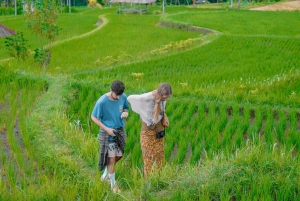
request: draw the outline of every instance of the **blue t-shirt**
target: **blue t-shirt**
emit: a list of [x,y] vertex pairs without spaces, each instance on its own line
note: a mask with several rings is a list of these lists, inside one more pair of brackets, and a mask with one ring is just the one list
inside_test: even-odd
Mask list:
[[92,112],[92,115],[101,121],[106,127],[111,128],[117,128],[124,127],[125,125],[124,119],[121,118],[121,115],[124,109],[125,109],[129,110],[129,106],[127,101],[127,97],[124,93],[120,96],[119,100],[111,100],[107,95],[107,94],[102,95],[97,101]]

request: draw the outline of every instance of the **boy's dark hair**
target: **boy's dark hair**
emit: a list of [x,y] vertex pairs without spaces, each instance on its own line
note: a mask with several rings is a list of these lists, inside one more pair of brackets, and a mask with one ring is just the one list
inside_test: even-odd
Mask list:
[[117,95],[122,95],[125,89],[125,88],[124,84],[120,81],[119,80],[115,80],[112,84],[111,87],[111,91],[112,91]]

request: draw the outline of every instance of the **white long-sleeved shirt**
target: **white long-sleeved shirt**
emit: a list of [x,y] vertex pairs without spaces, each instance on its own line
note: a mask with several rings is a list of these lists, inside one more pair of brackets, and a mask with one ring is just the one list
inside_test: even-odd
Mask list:
[[[135,113],[139,114],[142,121],[146,123],[148,127],[149,126],[155,124],[154,119],[154,111],[155,101],[152,95],[152,92],[148,92],[140,95],[129,95],[127,99],[130,104],[132,109]],[[162,101],[161,104],[161,110],[164,111],[165,109],[166,101]],[[157,120],[158,123],[162,118],[162,116],[160,113]]]

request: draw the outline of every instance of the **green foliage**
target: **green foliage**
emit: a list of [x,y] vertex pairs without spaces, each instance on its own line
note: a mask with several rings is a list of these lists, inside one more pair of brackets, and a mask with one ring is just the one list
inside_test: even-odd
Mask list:
[[[298,27],[300,23],[297,19],[298,13],[296,12],[283,12],[279,13],[275,12],[247,11],[248,10],[240,11],[236,11],[219,10],[215,11],[212,11],[208,13],[194,12],[186,12],[175,15],[163,17],[168,21],[187,22],[195,26],[205,27],[212,29],[217,30],[225,34],[236,35],[243,35],[244,37],[263,36],[268,36],[272,37],[277,36],[284,36],[297,37],[299,34],[296,28],[292,26],[288,26],[287,24],[294,24]],[[289,21],[286,20],[287,17]],[[285,16],[284,18],[281,16]]]
[[35,2],[34,7],[35,8],[32,12],[28,11],[25,15],[26,22],[28,27],[32,32],[36,34],[41,38],[45,38],[49,40],[51,42],[54,40],[58,33],[58,28],[56,25],[57,17],[57,6],[56,1],[48,0],[42,0],[44,1],[39,1]]
[[19,15],[23,13],[23,1],[21,0],[17,0],[17,14],[19,14]]
[[14,15],[15,11],[14,12],[14,8],[10,7],[0,7],[0,16],[7,15]]
[[[70,11],[69,6],[65,6],[62,11],[63,12],[65,13],[69,13]],[[73,7],[72,7],[71,8],[71,13],[75,13],[79,11],[75,8]]]
[[162,11],[160,10],[154,10],[153,13],[153,15],[158,15],[162,14]]
[[46,66],[50,63],[51,55],[51,51],[49,49],[43,48],[38,48],[34,50],[35,54],[34,55],[34,60],[39,63],[42,65],[40,66],[46,65]]
[[6,37],[6,41],[5,42],[6,48],[10,56],[15,58],[19,60],[21,59],[24,61],[29,57],[30,51],[28,48],[28,44],[26,39],[24,37],[22,32],[20,32],[15,35],[10,37]]
[[35,50],[35,59],[42,64],[44,70],[49,63],[51,55],[50,47],[54,41],[58,34],[58,28],[56,24],[57,22],[58,13],[57,2],[54,0],[44,0],[40,1],[36,1],[34,4],[34,11],[28,11],[25,14],[25,18],[28,28],[40,38],[41,43],[41,47]]
[[229,158],[221,153],[215,154],[212,160],[204,160],[199,166],[184,169],[185,173],[180,176],[171,186],[165,198],[167,200],[172,200],[184,197],[190,200],[199,200],[204,196],[208,198],[203,200],[223,200],[225,195],[228,199],[247,200],[253,200],[253,196],[261,200],[267,198],[273,200],[279,197],[284,197],[284,200],[295,200],[299,193],[297,189],[299,185],[299,172],[296,170],[299,165],[299,160],[294,160],[290,155],[286,155],[282,149],[272,153],[262,144],[257,146],[249,145],[238,151]]

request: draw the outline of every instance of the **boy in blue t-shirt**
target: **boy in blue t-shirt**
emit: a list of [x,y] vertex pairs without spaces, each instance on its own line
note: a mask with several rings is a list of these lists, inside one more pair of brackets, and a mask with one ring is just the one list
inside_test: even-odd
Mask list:
[[115,166],[117,161],[123,157],[126,137],[126,133],[124,129],[125,124],[124,119],[128,117],[128,113],[129,107],[126,94],[123,93],[125,89],[124,84],[120,81],[117,80],[112,83],[111,88],[109,92],[101,96],[97,101],[92,112],[91,119],[100,127],[100,131],[98,136],[100,141],[100,150],[99,169],[100,171],[104,170],[104,172],[101,176],[101,180],[109,180],[111,185],[112,190],[115,192],[119,192],[118,186],[117,186],[115,178]]

